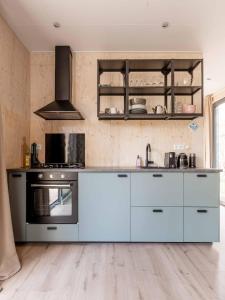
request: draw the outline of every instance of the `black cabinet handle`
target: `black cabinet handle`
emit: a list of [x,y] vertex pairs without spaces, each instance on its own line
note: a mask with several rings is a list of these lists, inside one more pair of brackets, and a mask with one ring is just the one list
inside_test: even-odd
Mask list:
[[48,225],[47,230],[57,230],[57,227],[55,226],[49,226]]
[[153,174],[153,177],[163,177],[163,175],[161,174]]
[[118,174],[117,176],[120,178],[125,178],[129,176],[126,174]]
[[197,212],[200,213],[207,213],[209,211],[205,209],[198,209]]
[[162,213],[164,211],[161,209],[153,209],[153,212],[156,213]]
[[197,174],[197,177],[204,178],[208,177],[207,176],[207,174]]
[[22,174],[16,173],[15,173],[11,175],[13,176],[11,177],[15,177],[13,178],[18,177],[22,177]]

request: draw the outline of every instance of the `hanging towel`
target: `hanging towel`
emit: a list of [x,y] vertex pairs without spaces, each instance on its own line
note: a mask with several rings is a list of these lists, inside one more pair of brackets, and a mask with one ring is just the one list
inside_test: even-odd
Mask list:
[[0,281],[6,279],[10,277],[20,270],[21,266],[17,255],[15,245],[13,233],[11,217],[8,191],[7,179],[5,159],[4,142],[3,131],[3,117],[1,107],[0,108]]

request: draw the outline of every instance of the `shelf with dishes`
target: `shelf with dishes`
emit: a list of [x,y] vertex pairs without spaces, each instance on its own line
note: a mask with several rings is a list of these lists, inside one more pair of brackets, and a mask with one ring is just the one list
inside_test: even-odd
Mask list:
[[[136,60],[103,60],[98,61],[97,100],[97,115],[99,120],[129,120],[138,119],[142,120],[173,119],[189,120],[203,115],[203,77],[202,73],[203,63],[202,59],[170,60],[166,59],[152,60]],[[120,97],[120,105],[118,102],[118,97]],[[108,100],[103,99],[108,96]],[[105,101],[105,105],[101,104]]]

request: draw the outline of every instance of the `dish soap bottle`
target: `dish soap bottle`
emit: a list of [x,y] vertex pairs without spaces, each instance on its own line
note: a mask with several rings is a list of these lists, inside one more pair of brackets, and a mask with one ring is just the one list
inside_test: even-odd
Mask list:
[[136,167],[139,168],[141,167],[141,158],[138,154],[137,156],[136,163]]

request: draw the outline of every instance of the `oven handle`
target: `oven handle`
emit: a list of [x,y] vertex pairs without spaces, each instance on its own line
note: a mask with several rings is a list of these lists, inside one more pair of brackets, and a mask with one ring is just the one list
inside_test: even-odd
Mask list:
[[69,184],[32,184],[29,186],[34,187],[48,187],[63,188],[69,188],[72,186]]

